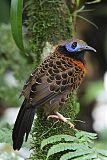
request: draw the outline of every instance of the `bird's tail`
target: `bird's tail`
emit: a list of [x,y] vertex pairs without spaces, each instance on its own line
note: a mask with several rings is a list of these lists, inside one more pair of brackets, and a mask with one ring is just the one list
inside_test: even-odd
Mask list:
[[21,147],[24,139],[25,133],[26,135],[25,141],[27,141],[28,136],[29,132],[30,132],[34,117],[35,113],[35,108],[31,106],[32,105],[28,103],[26,99],[25,99],[20,109],[16,120],[15,123],[13,130],[12,136],[13,142],[13,149],[15,150],[19,150]]

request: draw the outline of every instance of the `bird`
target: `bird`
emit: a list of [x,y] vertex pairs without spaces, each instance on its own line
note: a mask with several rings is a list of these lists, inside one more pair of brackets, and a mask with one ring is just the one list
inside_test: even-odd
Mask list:
[[74,128],[74,124],[72,124],[69,120],[69,118],[64,117],[59,111],[61,107],[65,106],[70,94],[77,90],[84,78],[87,73],[87,70],[85,58],[85,53],[92,52],[92,53],[97,51],[92,47],[82,40],[75,38],[73,38],[70,40],[57,45],[52,53],[48,56],[46,58],[34,71],[29,77],[25,83],[20,96],[24,96],[24,100],[21,106],[17,117],[14,125],[12,135],[13,145],[13,149],[15,150],[19,150],[22,146],[24,140],[27,141],[29,133],[31,129],[33,121],[35,114],[38,110],[39,107],[43,108],[44,112],[45,116],[46,114],[47,119],[54,118],[58,120],[62,121],[70,125],[70,127]]

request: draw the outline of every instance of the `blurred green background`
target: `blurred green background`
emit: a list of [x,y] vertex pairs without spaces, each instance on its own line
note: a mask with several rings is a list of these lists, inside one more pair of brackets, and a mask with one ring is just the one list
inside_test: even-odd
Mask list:
[[[86,6],[86,9],[92,9],[92,11],[82,13],[81,15],[89,19],[98,26],[98,30],[93,26],[87,22],[83,20],[78,18],[77,25],[77,33],[78,37],[86,41],[90,45],[97,49],[97,53],[93,55],[86,55],[87,62],[88,74],[82,85],[79,90],[78,95],[81,108],[80,112],[77,119],[84,121],[86,123],[77,122],[76,128],[92,132],[98,132],[99,138],[96,143],[97,145],[107,149],[107,73],[106,75],[107,69],[107,0],[100,1],[100,3]],[[10,11],[10,6],[11,0],[0,0],[0,128],[2,129],[8,121],[11,125],[15,119],[13,115],[16,114],[17,108],[20,106],[22,99],[19,99],[20,92],[23,85],[29,74],[33,71],[34,67],[32,56],[32,52],[30,55],[26,55],[22,54],[20,50],[16,46],[11,34],[10,19],[9,13]],[[11,147],[5,146],[0,145],[0,158],[4,160],[7,158],[8,153],[12,153],[14,155],[10,155],[11,159],[18,159],[20,156],[13,152]],[[26,12],[24,15],[24,19],[26,19]],[[3,137],[0,137],[1,142]],[[10,126],[6,127],[9,128]]]

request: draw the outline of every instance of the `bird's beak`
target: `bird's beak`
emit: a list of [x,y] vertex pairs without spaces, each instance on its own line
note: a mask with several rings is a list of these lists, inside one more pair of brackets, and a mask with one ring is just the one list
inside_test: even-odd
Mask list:
[[97,52],[96,51],[93,47],[92,47],[87,45],[84,49],[87,51]]

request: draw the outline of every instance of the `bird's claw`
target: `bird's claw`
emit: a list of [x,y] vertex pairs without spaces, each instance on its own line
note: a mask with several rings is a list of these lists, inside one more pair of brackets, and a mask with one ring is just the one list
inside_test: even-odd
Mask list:
[[71,127],[69,128],[74,128],[74,123],[73,125],[70,121],[69,122],[70,118],[66,118],[62,115],[59,113],[57,111],[55,115],[49,115],[47,118],[48,121],[50,118],[56,118],[54,119],[60,120],[66,123]]
[[74,123],[73,125],[70,121],[66,122],[69,124],[70,128],[75,128]]

